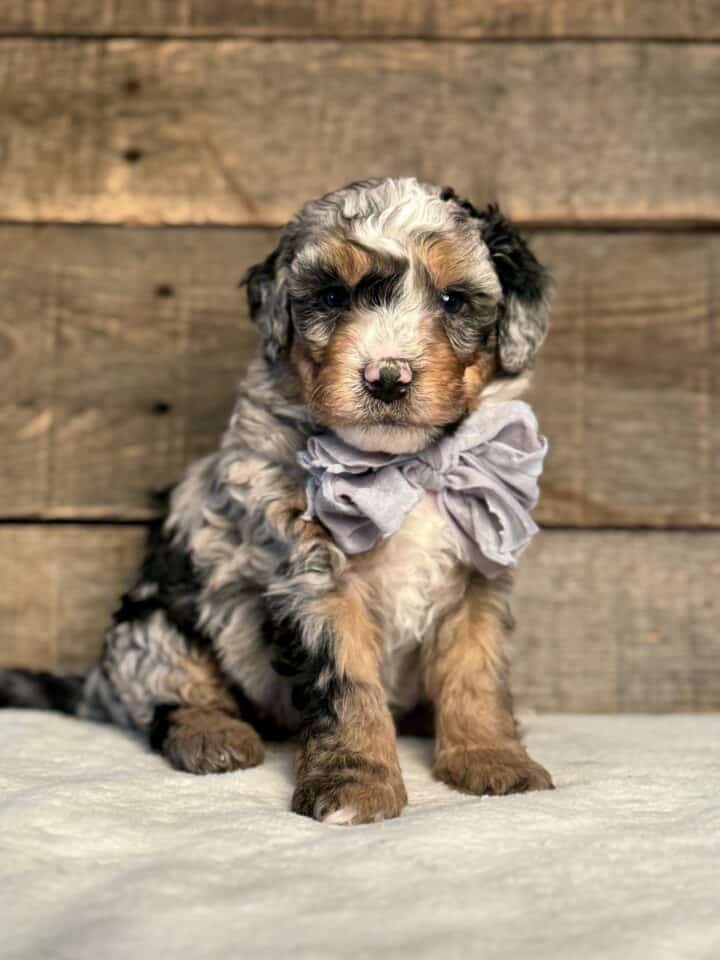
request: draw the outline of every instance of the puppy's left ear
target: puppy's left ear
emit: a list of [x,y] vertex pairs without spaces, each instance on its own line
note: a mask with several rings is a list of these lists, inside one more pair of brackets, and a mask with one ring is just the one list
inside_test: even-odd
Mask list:
[[280,253],[279,247],[262,262],[250,268],[241,282],[241,286],[246,283],[250,317],[257,326],[262,338],[265,355],[269,362],[274,363],[287,351],[290,342],[291,330],[289,302],[285,282],[280,276],[278,268]]
[[499,357],[501,366],[508,374],[517,374],[529,367],[548,330],[552,284],[549,274],[532,253],[520,232],[503,216],[494,204],[479,213],[482,237],[488,248],[503,291],[503,301],[499,308]]

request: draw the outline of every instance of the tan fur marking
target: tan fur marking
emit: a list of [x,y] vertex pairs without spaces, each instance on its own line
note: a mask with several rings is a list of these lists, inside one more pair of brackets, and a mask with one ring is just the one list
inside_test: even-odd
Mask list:
[[485,388],[492,380],[496,374],[497,362],[494,355],[487,353],[481,353],[472,364],[467,367],[463,376],[463,388],[466,406],[469,411],[474,411],[479,405],[482,393]]
[[428,422],[438,425],[450,423],[462,416],[466,411],[463,383],[465,367],[453,350],[439,322],[428,321],[423,338],[425,344],[422,359],[417,366],[416,404],[422,409],[422,415]]
[[335,268],[338,274],[349,287],[354,287],[371,267],[371,259],[368,253],[344,238],[336,237],[323,242],[322,246],[324,258],[329,265]]
[[340,326],[332,335],[325,349],[321,365],[315,368],[307,378],[310,389],[306,391],[306,399],[311,410],[322,422],[329,424],[342,424],[357,421],[359,400],[362,395],[358,372],[355,364],[347,361],[353,355],[353,341],[355,336],[351,321]]
[[348,817],[336,822],[349,823],[370,822],[399,815],[407,800],[397,757],[394,725],[387,706],[379,676],[377,638],[372,620],[358,591],[350,588],[324,602],[323,614],[332,625],[335,638],[335,670],[342,683],[340,698],[334,705],[337,720],[329,725],[324,723],[306,739],[297,759],[297,785],[293,799],[293,810],[322,820],[335,815]]
[[304,342],[297,336],[292,343],[289,360],[298,376],[302,398],[305,403],[309,405],[313,390],[315,377],[317,372],[317,365],[322,357],[322,350],[317,357],[311,354],[309,345]]
[[342,597],[331,600],[327,612],[333,623],[336,640],[336,649],[335,653],[338,675],[354,680],[372,682],[377,679],[378,647],[377,631],[370,615],[356,588],[347,588]]
[[515,737],[515,727],[507,687],[507,667],[503,651],[504,633],[495,605],[491,586],[476,581],[470,585],[460,609],[445,621],[439,629],[433,657],[427,672],[428,689],[436,704],[438,712],[438,740],[443,743],[471,745]]
[[461,607],[439,630],[436,647],[426,675],[427,688],[435,707],[436,725],[436,754],[434,774],[448,784],[466,792],[498,794],[551,787],[552,782],[547,771],[529,757],[520,741],[512,710],[504,649],[504,625],[505,602],[503,595],[484,580],[473,580]]
[[184,676],[177,689],[183,704],[192,707],[218,709],[230,714],[238,714],[238,708],[235,700],[230,693],[214,659],[203,654],[184,657],[182,663]]
[[444,290],[460,282],[466,278],[469,253],[466,246],[450,239],[435,239],[428,243],[418,245],[417,252],[419,258],[429,272],[434,284],[438,290]]

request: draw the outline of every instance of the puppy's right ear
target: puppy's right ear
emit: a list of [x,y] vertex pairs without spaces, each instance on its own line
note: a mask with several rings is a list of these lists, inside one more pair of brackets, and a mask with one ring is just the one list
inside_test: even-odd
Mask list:
[[240,284],[247,284],[247,290],[250,318],[258,327],[262,340],[265,355],[270,363],[274,363],[289,349],[291,330],[289,301],[285,282],[278,274],[279,249],[276,249],[262,262],[250,268]]

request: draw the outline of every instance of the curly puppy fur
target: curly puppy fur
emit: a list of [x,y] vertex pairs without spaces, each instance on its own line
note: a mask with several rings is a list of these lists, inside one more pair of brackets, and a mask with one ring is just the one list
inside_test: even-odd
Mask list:
[[[480,211],[451,191],[406,178],[357,182],[305,206],[286,226],[275,251],[246,275],[250,313],[261,334],[261,347],[241,386],[229,425],[217,451],[193,465],[172,495],[166,521],[152,535],[146,562],[107,631],[99,665],[84,679],[10,670],[0,673],[0,700],[7,705],[47,708],[139,728],[176,768],[196,773],[221,772],[259,764],[264,756],[260,736],[299,735],[294,811],[334,824],[363,823],[399,815],[407,800],[396,752],[395,723],[423,712],[434,717],[437,777],[461,791],[499,794],[553,786],[549,774],[524,751],[513,716],[505,657],[510,577],[489,581],[465,566],[440,514],[426,497],[396,535],[362,556],[345,556],[319,524],[303,520],[305,480],[295,458],[312,432],[328,428],[358,447],[395,453],[417,451],[457,425],[477,405],[520,396],[548,323],[549,281],[523,239],[493,206]],[[381,363],[413,374],[397,395],[381,396],[369,390],[362,371]]]

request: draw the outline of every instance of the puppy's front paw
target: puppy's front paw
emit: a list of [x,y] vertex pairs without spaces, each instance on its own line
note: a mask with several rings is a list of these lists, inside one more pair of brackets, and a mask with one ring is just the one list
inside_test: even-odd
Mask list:
[[436,759],[433,771],[436,778],[461,791],[478,795],[486,794],[501,795],[532,790],[554,789],[551,777],[547,770],[530,758],[521,746],[516,749],[504,748],[452,748],[440,751]]
[[262,742],[253,728],[243,721],[217,710],[194,708],[179,708],[171,716],[166,736],[161,747],[162,752],[175,769],[197,774],[220,773],[256,766],[263,761],[264,751]]
[[294,792],[292,803],[292,811],[332,825],[351,825],[375,822],[399,816],[407,801],[407,795],[400,773],[372,764],[372,772],[348,769],[341,767],[325,770],[316,770],[309,772],[300,779]]

